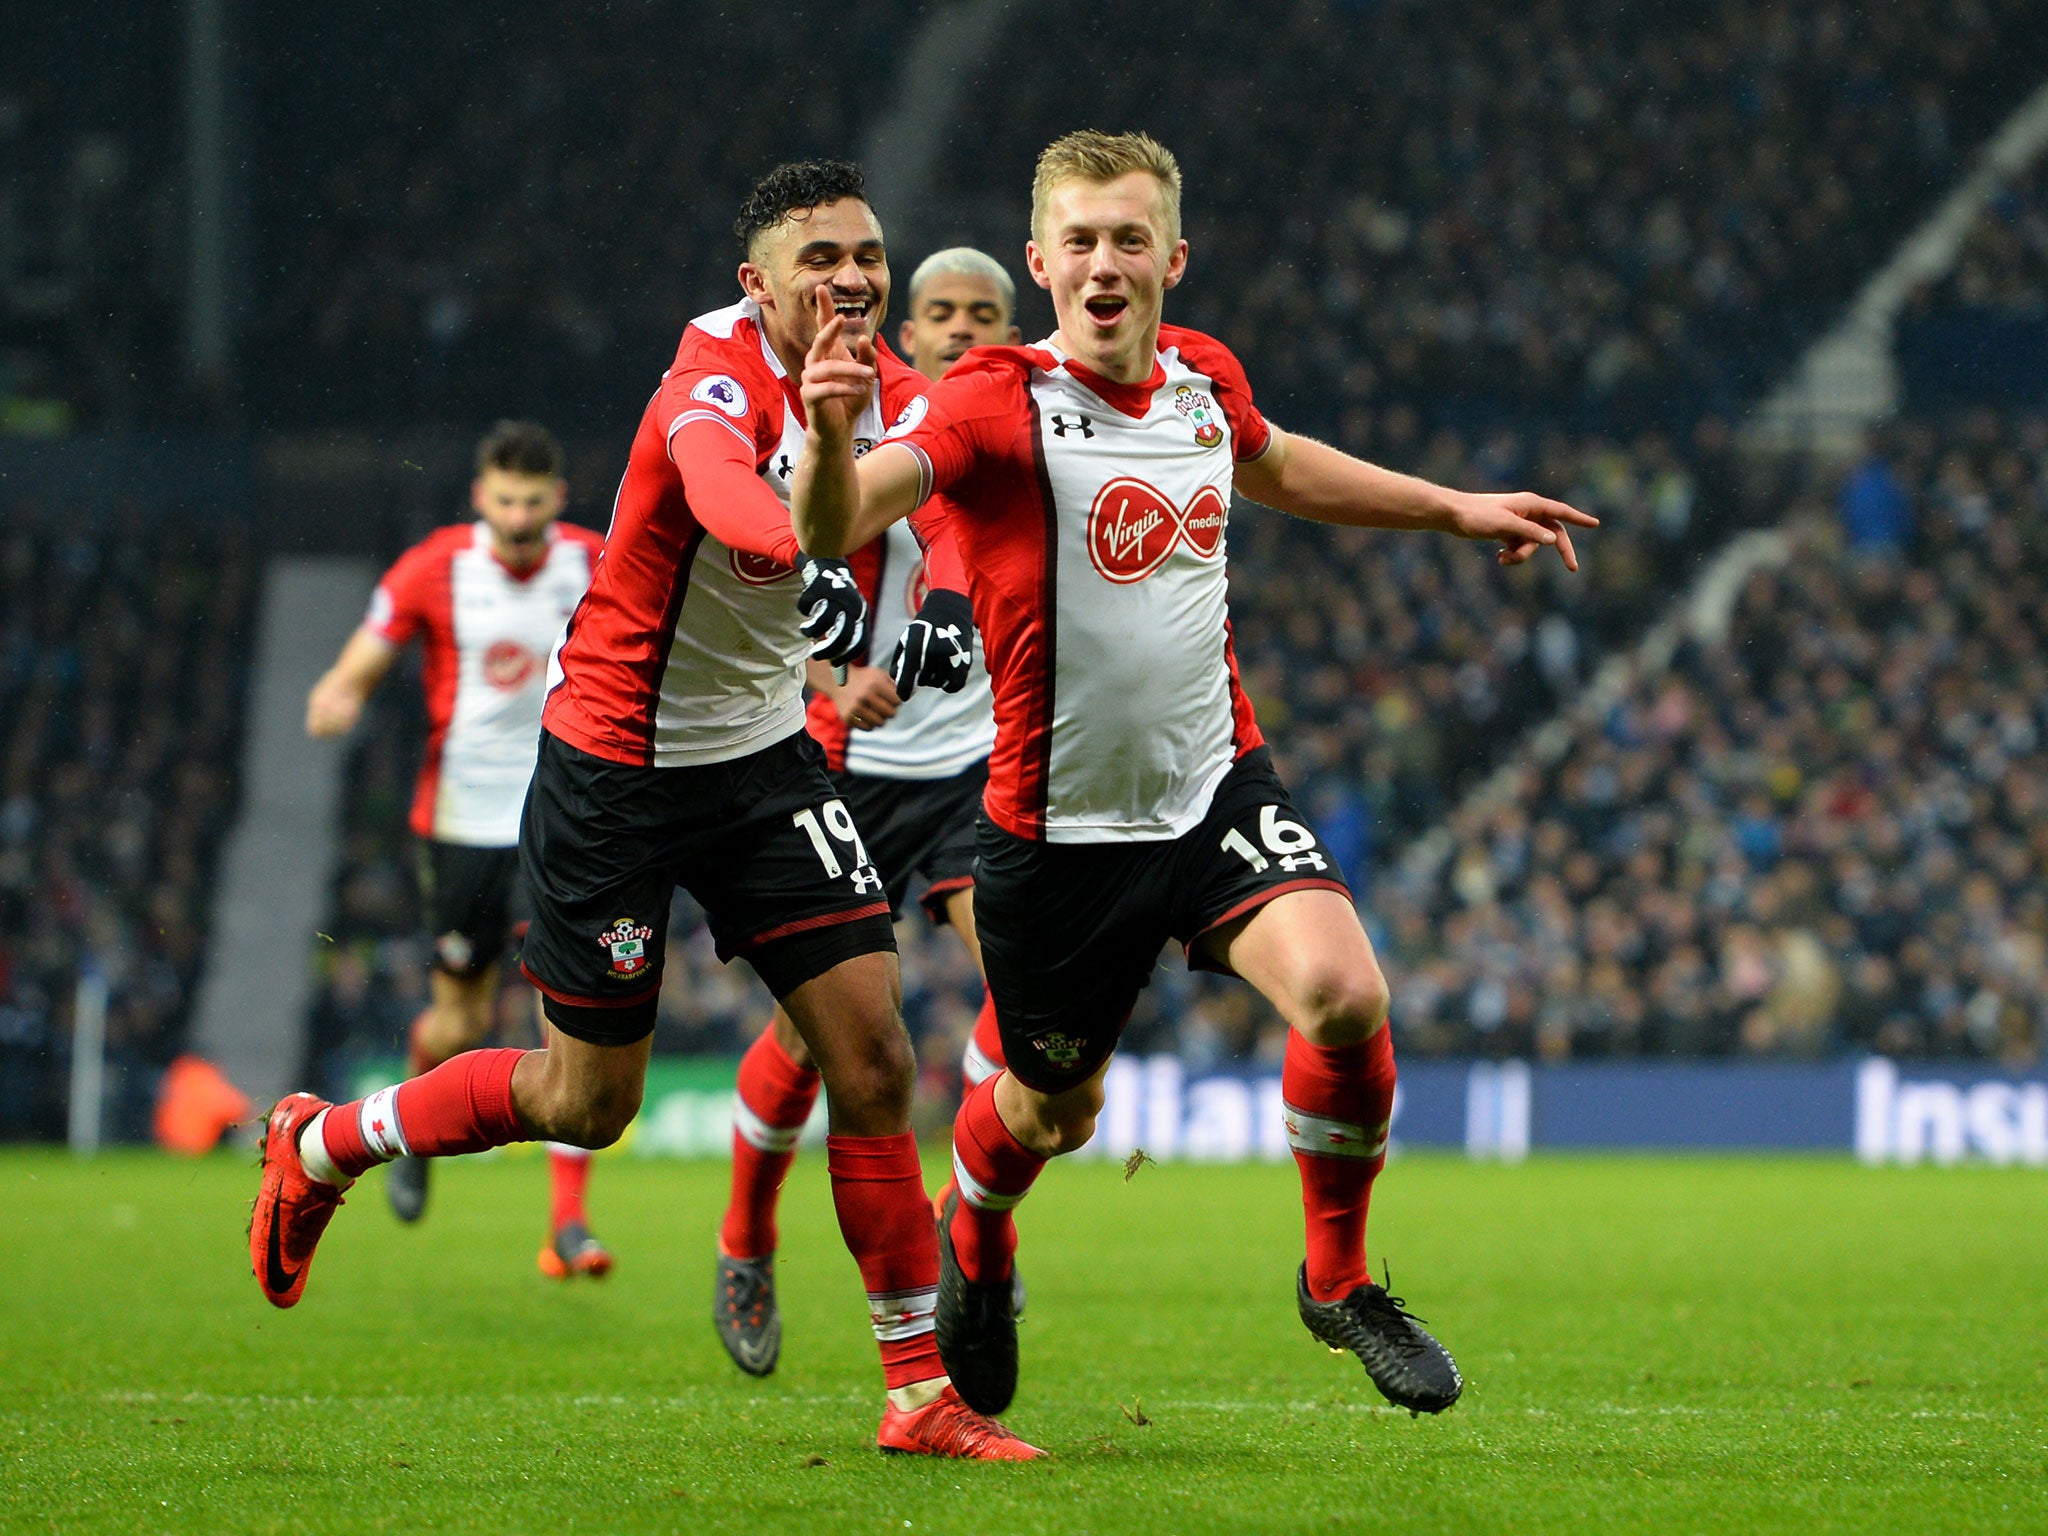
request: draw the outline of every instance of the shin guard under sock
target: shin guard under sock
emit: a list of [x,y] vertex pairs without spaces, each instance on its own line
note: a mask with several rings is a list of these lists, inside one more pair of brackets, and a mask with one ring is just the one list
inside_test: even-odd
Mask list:
[[1371,1279],[1364,1240],[1372,1185],[1383,1165],[1396,1076],[1390,1027],[1384,1025],[1364,1042],[1344,1047],[1316,1047],[1294,1030],[1288,1033],[1282,1075],[1282,1092],[1288,1137],[1301,1177],[1305,1218],[1307,1281],[1311,1295],[1318,1301],[1334,1300]]
[[934,1337],[939,1267],[936,1239],[914,1136],[907,1131],[883,1137],[827,1136],[828,1164],[836,1212],[844,1239],[860,1267],[888,1389],[896,1389],[945,1375]]
[[764,1031],[743,1057],[735,1098],[732,1181],[728,1205],[720,1230],[720,1250],[730,1257],[760,1260],[774,1254],[778,1241],[776,1213],[779,1194],[819,1091],[820,1077],[814,1068],[797,1064],[777,1041],[772,1028]]

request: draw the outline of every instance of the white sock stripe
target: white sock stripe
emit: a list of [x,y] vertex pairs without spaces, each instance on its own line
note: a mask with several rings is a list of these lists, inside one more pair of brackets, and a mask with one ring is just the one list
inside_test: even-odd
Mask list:
[[324,1138],[324,1123],[331,1110],[323,1109],[316,1114],[301,1131],[298,1146],[301,1164],[309,1178],[317,1182],[337,1187],[343,1187],[352,1182],[340,1173],[327,1153]]
[[1363,1125],[1312,1114],[1290,1104],[1282,1104],[1288,1142],[1294,1149],[1316,1155],[1368,1159],[1379,1156],[1385,1149],[1389,1126],[1384,1123],[1370,1131]]
[[868,1298],[874,1334],[879,1341],[890,1342],[918,1336],[932,1331],[935,1325],[937,1289],[933,1287],[914,1291],[890,1293],[869,1293]]
[[572,1159],[587,1160],[592,1156],[590,1149],[577,1147],[564,1143],[549,1141],[544,1144],[549,1153]]
[[367,1150],[382,1162],[411,1154],[396,1108],[397,1084],[376,1091],[364,1099],[359,1114],[360,1132]]
[[1014,1208],[1023,1198],[1022,1194],[1006,1194],[990,1190],[978,1182],[967,1169],[956,1147],[953,1152],[955,1182],[965,1203],[979,1210],[1000,1211]]
[[970,1084],[977,1086],[1002,1070],[1002,1066],[987,1055],[971,1037],[963,1054],[962,1072]]
[[734,1128],[748,1144],[763,1152],[776,1153],[792,1152],[798,1147],[804,1128],[802,1124],[789,1128],[773,1126],[755,1112],[736,1093],[734,1104]]

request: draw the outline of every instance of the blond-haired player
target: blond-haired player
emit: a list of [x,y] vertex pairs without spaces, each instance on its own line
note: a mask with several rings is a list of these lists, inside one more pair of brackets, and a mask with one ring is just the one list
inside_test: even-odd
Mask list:
[[962,1398],[988,1413],[1008,1405],[1016,1385],[1016,1337],[1008,1283],[1017,1237],[1011,1214],[1049,1158],[1077,1149],[1093,1135],[1107,1060],[1164,939],[1181,939],[1193,965],[1239,974],[1264,994],[1290,1026],[1282,1075],[1286,1122],[1302,1180],[1307,1254],[1295,1287],[1300,1315],[1316,1338],[1354,1351],[1385,1396],[1418,1412],[1447,1409],[1463,1388],[1452,1357],[1368,1272],[1364,1239],[1369,1192],[1383,1162],[1394,1084],[1387,985],[1334,860],[1288,799],[1238,680],[1226,599],[1225,536],[1233,494],[1307,519],[1349,526],[1436,531],[1501,544],[1500,561],[1519,564],[1549,546],[1576,570],[1569,529],[1596,519],[1538,494],[1467,494],[1385,470],[1267,424],[1234,355],[1214,338],[1160,323],[1164,296],[1186,273],[1178,164],[1146,135],[1079,132],[1052,143],[1038,161],[1027,265],[1053,301],[1059,328],[1041,344],[975,353],[856,465],[850,425],[875,388],[873,349],[826,319],[807,357],[802,390],[810,425],[792,492],[793,527],[805,549],[828,554],[859,546],[936,496],[948,504],[994,685],[997,732],[977,861],[977,920],[1008,1067],[968,1096],[955,1123],[953,1183],[941,1194],[940,1350]]

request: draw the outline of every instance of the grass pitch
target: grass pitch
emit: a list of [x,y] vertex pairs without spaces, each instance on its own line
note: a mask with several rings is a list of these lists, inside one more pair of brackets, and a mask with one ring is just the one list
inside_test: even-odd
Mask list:
[[397,1226],[374,1174],[335,1220],[300,1308],[274,1313],[249,1277],[243,1228],[257,1173],[243,1159],[0,1153],[0,1232],[12,1257],[0,1279],[0,1531],[817,1532],[1162,1533],[2048,1530],[2048,1178],[2016,1170],[1868,1170],[1829,1160],[1556,1159],[1510,1169],[1418,1155],[1397,1160],[1379,1187],[1372,1238],[1401,1291],[1456,1352],[1471,1385],[1444,1418],[1416,1420],[1383,1406],[1357,1365],[1314,1346],[1293,1316],[1292,1273],[1300,1243],[1292,1167],[1147,1167],[1130,1183],[1104,1164],[1055,1166],[1020,1214],[1030,1295],[1014,1429],[1056,1453],[1038,1466],[988,1467],[879,1457],[871,1447],[881,1390],[855,1269],[836,1237],[821,1157],[806,1154],[790,1179],[779,1275],[787,1328],[783,1368],[765,1384],[738,1375],[707,1321],[724,1165],[602,1160],[592,1181],[592,1215],[621,1260],[609,1281],[558,1287],[536,1273],[546,1174],[533,1155],[442,1166],[425,1223]]

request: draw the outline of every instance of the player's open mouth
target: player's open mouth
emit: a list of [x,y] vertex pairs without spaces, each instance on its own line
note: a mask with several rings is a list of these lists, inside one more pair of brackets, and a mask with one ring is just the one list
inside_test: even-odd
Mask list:
[[871,311],[872,299],[865,297],[857,299],[836,298],[833,306],[835,315],[851,322],[857,322],[865,319]]
[[1091,316],[1103,324],[1113,324],[1128,307],[1129,301],[1120,295],[1098,295],[1084,300],[1084,307]]

